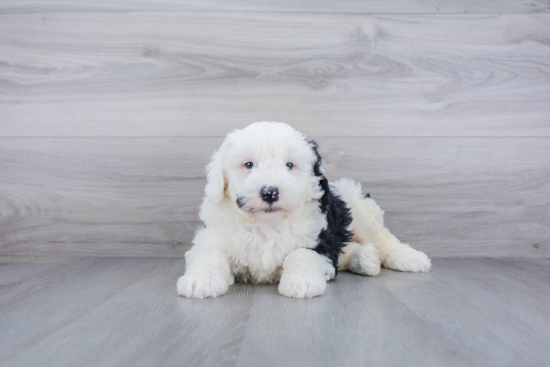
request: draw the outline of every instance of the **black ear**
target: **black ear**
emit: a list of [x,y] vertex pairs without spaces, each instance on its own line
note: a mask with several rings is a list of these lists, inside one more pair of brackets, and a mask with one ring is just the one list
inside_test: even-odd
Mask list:
[[321,178],[319,182],[320,187],[324,191],[323,195],[320,200],[320,205],[322,213],[326,213],[330,206],[331,196],[328,180],[322,172],[321,166],[322,164],[322,158],[318,151],[318,146],[317,142],[311,139],[307,139],[307,141],[315,155],[315,161],[312,168],[314,175]]

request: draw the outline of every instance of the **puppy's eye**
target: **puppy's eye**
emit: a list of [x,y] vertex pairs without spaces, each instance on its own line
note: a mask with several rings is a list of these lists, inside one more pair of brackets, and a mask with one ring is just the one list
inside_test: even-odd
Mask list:
[[287,163],[286,164],[287,168],[290,170],[294,167],[293,163],[289,162]]
[[251,162],[247,162],[244,164],[245,168],[250,169],[252,169],[254,166],[255,165]]

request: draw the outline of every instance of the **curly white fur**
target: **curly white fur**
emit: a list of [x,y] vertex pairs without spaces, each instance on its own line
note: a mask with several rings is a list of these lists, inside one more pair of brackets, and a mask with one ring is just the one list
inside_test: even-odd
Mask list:
[[[425,254],[412,248],[407,244],[401,243],[384,225],[383,217],[384,213],[372,198],[364,198],[360,184],[348,179],[341,179],[333,184],[352,211],[353,220],[352,225],[355,242],[369,247],[374,245],[376,252],[369,251],[366,259],[359,262],[365,262],[364,266],[368,268],[368,262],[372,262],[374,257],[378,257],[384,267],[399,271],[420,272],[428,272],[431,268],[431,261]],[[358,253],[351,255],[347,253],[353,249],[348,246],[344,250],[344,256],[339,263],[340,269],[353,271],[359,274],[375,275],[379,274],[369,274],[350,266],[353,261],[353,256],[365,257],[365,250],[361,249],[362,254]],[[357,251],[354,247],[353,251]]]
[[[351,226],[354,233],[354,241],[346,246],[337,265],[315,251],[319,234],[327,225],[326,219],[319,209],[319,198],[323,195],[318,178],[311,171],[316,158],[305,136],[283,123],[258,122],[229,134],[207,167],[206,195],[199,214],[206,226],[198,231],[193,241],[194,245],[186,254],[187,270],[177,283],[178,294],[190,298],[216,297],[225,294],[234,280],[257,283],[279,283],[279,292],[285,296],[299,298],[314,297],[324,294],[327,283],[335,274],[334,266],[360,274],[374,276],[379,274],[381,265],[395,270],[423,272],[431,269],[430,259],[424,254],[402,243],[384,227],[382,210],[371,198],[363,198],[360,184],[343,178],[332,185],[351,210],[353,218]],[[268,204],[258,193],[266,186],[278,187],[280,194],[276,202]]]

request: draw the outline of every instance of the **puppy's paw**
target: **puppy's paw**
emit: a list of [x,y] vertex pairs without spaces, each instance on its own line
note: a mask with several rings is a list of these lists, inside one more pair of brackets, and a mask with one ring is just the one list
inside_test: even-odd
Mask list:
[[197,272],[195,273],[188,273],[178,279],[177,284],[177,291],[178,295],[188,298],[197,298],[201,299],[206,298],[215,298],[228,292],[229,282],[224,277],[204,272]]
[[407,272],[429,272],[431,269],[431,261],[426,254],[420,251],[415,250],[411,248],[410,250],[394,258],[388,257],[384,265],[389,268],[395,270]]
[[327,284],[326,280],[322,275],[315,272],[305,272],[290,274],[286,274],[283,272],[278,289],[280,294],[287,297],[296,298],[311,298],[323,295],[325,291]]
[[379,275],[380,271],[381,263],[379,259],[378,253],[373,243],[368,243],[357,248],[354,252],[351,258],[349,266],[349,270],[357,274],[371,276],[375,276]]

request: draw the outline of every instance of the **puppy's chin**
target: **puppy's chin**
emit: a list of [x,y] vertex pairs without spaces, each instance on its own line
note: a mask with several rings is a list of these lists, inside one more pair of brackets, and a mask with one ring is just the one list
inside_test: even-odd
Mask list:
[[240,208],[242,214],[251,219],[257,222],[267,223],[271,223],[283,220],[288,217],[289,211],[278,206],[269,206],[252,209],[242,206]]
[[282,221],[289,217],[298,207],[287,201],[281,203],[277,202],[269,205],[259,200],[249,199],[245,196],[236,195],[236,199],[232,200],[236,206],[236,210],[243,216],[256,222],[267,223],[274,223],[278,221]]
[[284,219],[288,216],[288,212],[281,209],[273,208],[267,208],[267,209],[255,211],[250,213],[251,218],[258,222],[269,223],[280,221]]

